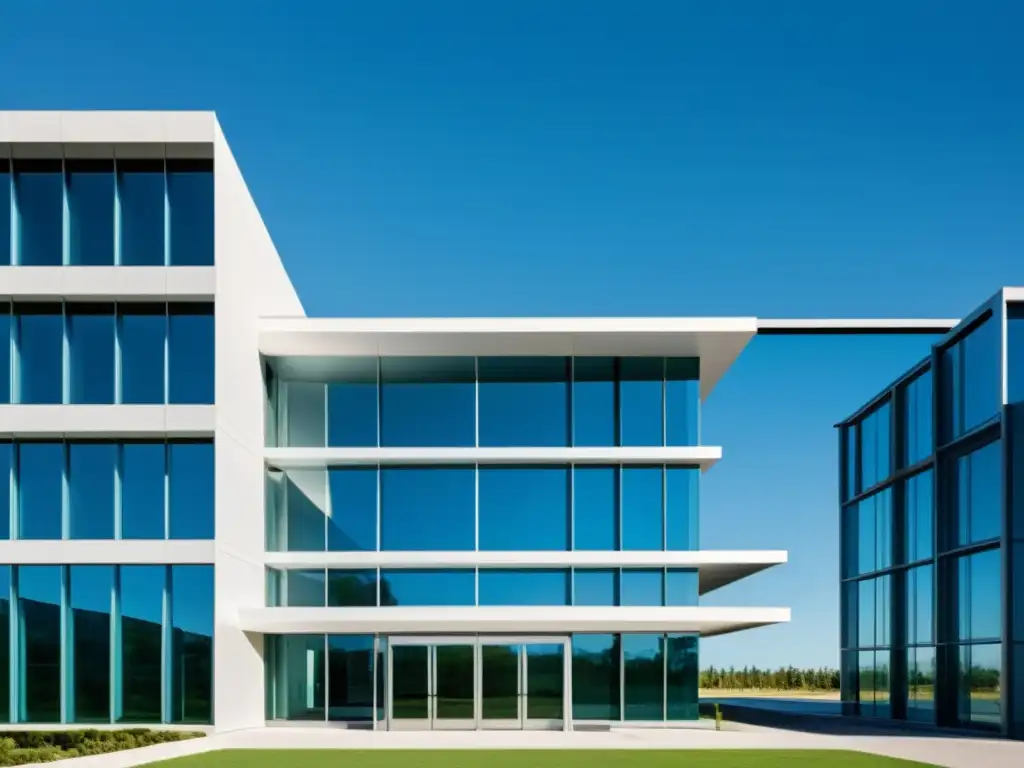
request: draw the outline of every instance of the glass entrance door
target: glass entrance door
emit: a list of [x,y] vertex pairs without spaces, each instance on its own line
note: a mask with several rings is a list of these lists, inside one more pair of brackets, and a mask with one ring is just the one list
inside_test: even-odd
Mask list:
[[560,643],[517,643],[502,645],[485,643],[481,647],[481,727],[487,729],[559,729],[563,727],[565,702],[565,644]]
[[391,661],[391,675],[390,721],[392,728],[407,730],[452,729],[472,729],[476,728],[475,705],[475,646],[471,644],[457,644],[417,645],[392,643],[390,647]]

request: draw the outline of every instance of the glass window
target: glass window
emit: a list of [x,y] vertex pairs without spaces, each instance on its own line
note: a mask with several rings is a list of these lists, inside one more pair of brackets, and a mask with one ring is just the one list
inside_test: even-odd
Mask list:
[[622,638],[624,673],[624,705],[623,719],[631,721],[659,721],[664,719],[664,639],[662,635],[648,634],[624,634]]
[[665,423],[666,445],[673,446],[693,446],[699,444],[700,386],[699,367],[699,358],[667,358],[665,362],[666,379],[665,384]]
[[875,651],[868,650],[857,653],[858,661],[858,687],[860,714],[869,717],[874,716],[875,712],[874,706],[876,682],[875,665]]
[[[5,159],[0,162],[0,266],[6,266],[12,264],[10,247],[11,239],[11,210],[12,206],[11,199],[11,177],[9,160]],[[6,707],[5,703],[0,702],[0,708]],[[4,717],[0,721],[6,721]]]
[[166,265],[164,224],[165,220],[165,187],[164,164],[163,160],[125,160],[117,162],[117,174],[120,215],[120,264],[134,266],[161,266]]
[[114,591],[114,566],[106,565],[70,565],[70,649],[71,653],[70,666],[73,673],[69,682],[73,692],[67,720],[76,723],[109,723],[111,719],[110,706],[110,656],[112,603]]
[[393,447],[463,447],[476,445],[475,358],[409,357],[405,358],[382,358],[381,363],[381,445]]
[[596,358],[578,357],[573,359],[572,421],[574,446],[617,446],[616,379],[615,372],[616,364],[614,358]]
[[575,569],[573,576],[573,605],[582,606],[619,606],[618,585],[618,571],[614,569],[595,570],[587,569]]
[[213,404],[215,369],[213,304],[196,303],[170,304],[168,311],[168,369],[169,403],[194,404]]
[[[11,580],[12,566],[6,565],[0,565],[0,692],[9,692],[11,677],[10,661],[12,657],[10,624],[11,618]],[[7,723],[11,721],[10,696],[0,695],[0,723]]]
[[876,590],[875,580],[870,579],[857,582],[858,588],[857,596],[858,614],[858,622],[857,643],[858,647],[871,647],[875,645],[875,623],[877,615],[875,606]]
[[1000,325],[989,317],[966,336],[942,352],[941,363],[942,400],[943,410],[942,431],[943,443],[947,443],[996,417],[1001,407],[1002,393],[1000,362],[1001,356]]
[[624,569],[621,573],[621,605],[626,606],[661,606],[665,605],[664,594],[664,573],[662,569]]
[[664,446],[664,358],[623,358],[619,360],[620,376],[619,388],[620,410],[620,436],[622,446]]
[[18,351],[19,395],[18,402],[25,404],[59,404],[63,402],[63,353],[64,337],[62,307],[59,303],[48,304],[20,303],[15,306],[18,329],[17,347]]
[[120,352],[121,402],[125,404],[165,404],[165,351],[167,331],[166,307],[161,304],[118,304],[118,343]]
[[285,435],[285,445],[291,447],[324,447],[327,443],[327,432],[328,424],[325,415],[327,388],[322,382],[296,381],[288,381],[279,384],[283,393],[285,418],[282,431]]
[[572,715],[575,720],[621,720],[621,698],[620,641],[618,635],[574,634],[572,640]]
[[1004,713],[1000,706],[1002,673],[1001,643],[965,645],[959,648],[958,703],[958,714],[961,724],[978,726],[988,729],[999,729],[1003,723]]
[[905,442],[906,448],[905,465],[910,465],[928,458],[932,453],[932,424],[933,420],[932,377],[930,370],[925,372],[908,384],[905,391],[904,420]]
[[[14,464],[14,444],[10,441],[0,441],[0,540],[7,540],[11,538],[11,490],[13,482],[12,472]],[[2,634],[2,623],[0,623],[0,634]],[[0,693],[4,689],[0,685]],[[0,665],[2,665],[2,658],[0,658]],[[1,717],[0,722],[4,722]]]
[[214,186],[213,161],[208,159],[167,159],[167,199],[170,233],[170,265],[212,266],[214,262]]
[[378,388],[377,384],[378,366],[377,358],[343,358],[335,364],[344,366],[344,371],[332,371],[331,381],[327,385],[327,445],[343,447],[378,446]]
[[861,442],[860,460],[862,489],[866,490],[888,478],[892,470],[890,436],[890,404],[886,402],[862,420],[859,431]]
[[374,720],[374,635],[327,635],[328,665],[328,721],[368,722]]
[[166,567],[162,565],[125,565],[120,567],[120,673],[117,677],[121,684],[116,717],[117,722],[162,722],[162,693],[161,680],[163,636],[163,611],[166,576]]
[[875,508],[877,497],[873,496],[863,500],[856,505],[857,513],[857,573],[861,574],[871,572],[877,569],[877,549],[876,530],[877,518]]
[[566,551],[569,547],[569,471],[567,467],[480,467],[479,475],[479,549],[485,551]]
[[669,721],[698,719],[698,692],[699,676],[698,653],[698,637],[694,635],[667,635],[666,640],[666,716]]
[[380,606],[472,606],[476,604],[475,595],[476,588],[474,571],[470,569],[454,570],[382,570],[380,580]]
[[891,567],[893,563],[892,541],[893,537],[892,508],[892,494],[891,489],[887,488],[874,496],[876,520],[876,544],[877,548],[876,567],[880,569]]
[[70,264],[88,266],[115,264],[114,251],[115,217],[114,212],[114,160],[70,159],[66,160],[67,198],[70,217],[69,224]]
[[426,467],[422,468],[382,468],[381,476],[381,550],[386,551],[467,551],[475,549],[476,483],[473,468]]
[[215,457],[213,441],[181,442],[175,441],[168,444],[169,458],[169,538],[174,539],[213,539],[215,524]]
[[935,674],[935,649],[931,647],[908,648],[908,679],[907,720],[935,724],[935,707],[934,696]]
[[481,357],[478,361],[479,391],[479,445],[484,446],[536,446],[541,447],[569,445],[569,359],[562,357]]
[[330,495],[330,515],[327,522],[327,548],[331,551],[375,551],[377,547],[378,472],[376,468],[330,468],[328,472]]
[[663,496],[663,472],[661,467],[623,467],[622,472],[622,550],[662,550],[664,545]]
[[891,615],[892,611],[891,590],[891,578],[888,574],[874,580],[876,584],[876,609],[875,632],[875,644],[879,646],[888,646],[892,643],[891,630]]
[[665,467],[665,506],[666,550],[699,550],[699,495],[700,469],[696,467]]
[[62,567],[57,565],[17,566],[17,583],[19,620],[19,675],[22,695],[19,699],[19,721],[29,723],[57,723],[61,721],[61,637]]
[[67,306],[67,325],[70,371],[70,402],[74,404],[113,404],[115,400],[115,325],[114,304],[71,304]]
[[907,531],[906,536],[906,545],[908,550],[907,561],[912,562],[933,557],[933,486],[934,478],[930,469],[907,480],[905,494]]
[[372,569],[358,570],[338,570],[333,569],[327,571],[327,605],[342,607],[374,607],[378,605],[377,586],[377,571]]
[[857,483],[857,425],[852,425],[844,428],[843,432],[844,440],[843,456],[844,468],[844,500],[848,500],[857,494],[860,490]]
[[907,625],[908,643],[913,644],[930,644],[934,643],[933,620],[933,570],[931,565],[910,569],[907,573],[907,602],[908,620]]
[[[12,402],[12,381],[11,350],[12,330],[14,326],[14,320],[11,313],[12,307],[10,303],[0,302],[0,404],[7,404]],[[0,241],[0,248],[2,248],[2,241]]]
[[304,570],[295,569],[282,572],[285,591],[285,606],[290,607],[324,607],[327,601],[326,590],[326,573],[324,569],[318,569]]
[[1000,549],[993,549],[958,559],[957,582],[958,637],[962,640],[992,640],[1001,638],[1001,603],[1002,597]]
[[171,570],[171,604],[170,609],[171,631],[171,723],[212,723],[213,646],[214,612],[214,567],[209,565],[172,565]]
[[618,467],[585,467],[575,466],[573,470],[573,537],[575,550],[615,551],[619,550],[618,485]]
[[163,442],[125,443],[122,448],[121,468],[121,539],[165,539],[165,497],[166,447]]
[[[1007,402],[1012,405],[1024,401],[1024,332],[1024,304],[1015,302],[1007,304],[1007,321],[1006,332],[1007,336],[1006,357]],[[0,236],[3,231],[3,221],[0,217]],[[0,204],[3,199],[3,193],[0,189]],[[2,170],[0,170],[0,183],[2,183]],[[1024,725],[1024,715],[1022,715],[1022,725]]]
[[68,447],[68,478],[70,509],[69,521],[70,525],[69,536],[73,539],[113,539],[115,528],[115,488],[116,484],[117,444],[108,442],[69,442]]
[[479,606],[566,606],[570,604],[568,570],[521,570],[485,569],[479,572]]
[[48,160],[15,160],[13,164],[15,197],[18,220],[17,232],[18,250],[18,264],[30,266],[60,266],[63,262],[63,223],[64,197],[62,160],[58,159]]
[[676,569],[668,568],[666,574],[666,597],[665,606],[697,606],[699,594],[699,572],[695,569]]
[[271,678],[273,718],[280,719],[310,721],[324,721],[326,716],[325,702],[326,692],[326,661],[325,657],[326,639],[324,634],[310,635],[284,635],[270,636],[271,645],[267,668]]
[[62,525],[64,455],[63,444],[58,442],[24,442],[17,445],[18,458],[19,539],[62,539]]
[[997,538],[1001,535],[1001,489],[1002,485],[1001,470],[1001,442],[997,440],[969,454],[957,459],[955,472],[957,536],[955,542],[959,545],[975,543]]
[[285,475],[285,517],[286,527],[283,551],[326,551],[327,479],[322,468],[312,470],[289,470]]

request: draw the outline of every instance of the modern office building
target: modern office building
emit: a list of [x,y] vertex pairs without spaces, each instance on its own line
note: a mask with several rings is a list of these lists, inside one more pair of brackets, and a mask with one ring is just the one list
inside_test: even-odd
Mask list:
[[1015,489],[1024,469],[1024,288],[1004,288],[935,344],[925,358],[841,424],[841,668],[843,706],[846,714],[919,722],[945,727],[982,729],[1024,739],[1024,495]]
[[698,532],[700,477],[722,454],[700,440],[700,403],[757,330],[755,319],[307,319],[212,113],[85,113],[0,113],[0,331],[10,338],[0,379],[0,474],[9,480],[0,525],[0,721],[11,724],[200,723],[222,730],[293,721],[379,728],[556,728],[622,722],[666,726],[697,717],[698,638],[789,620],[788,608],[701,607],[698,596],[786,559],[784,551],[701,551]]

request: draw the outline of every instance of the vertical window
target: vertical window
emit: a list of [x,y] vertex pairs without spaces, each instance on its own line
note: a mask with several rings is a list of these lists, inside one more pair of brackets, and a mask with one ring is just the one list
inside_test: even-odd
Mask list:
[[[12,315],[12,304],[0,302],[0,404],[7,404],[13,402],[12,395],[12,369],[11,364],[12,352],[12,330],[14,326],[14,319]],[[2,242],[0,242],[0,248],[2,248]]]
[[856,573],[861,574],[868,573],[877,570],[877,551],[876,528],[877,519],[875,510],[876,496],[865,498],[855,506],[857,525],[857,568]]
[[315,381],[282,381],[285,419],[283,429],[285,433],[285,445],[289,447],[322,447],[327,445],[326,431],[329,427],[326,419],[331,417],[328,411],[325,416],[327,384]]
[[1001,605],[1002,595],[1000,549],[993,549],[958,559],[957,567],[957,589],[958,639],[965,641],[996,640],[1001,639],[1002,621]]
[[621,605],[626,606],[646,606],[651,607],[664,605],[664,571],[660,569],[624,569],[621,573]]
[[479,549],[489,551],[567,551],[569,546],[569,471],[565,467],[480,467],[479,472]]
[[858,582],[858,597],[857,601],[858,609],[858,620],[857,647],[873,647],[876,643],[876,637],[875,624],[877,616],[876,605],[876,587],[875,580],[869,579]]
[[70,664],[73,674],[69,682],[72,692],[68,699],[71,703],[68,721],[78,723],[110,723],[110,668],[111,610],[114,586],[114,565],[76,565],[70,567],[70,647],[71,655]]
[[336,363],[344,366],[344,371],[332,371],[332,377],[327,386],[327,445],[343,447],[378,446],[378,395],[377,374],[378,363],[376,358],[344,358]]
[[622,550],[660,550],[664,549],[663,496],[663,472],[661,467],[623,467],[622,472]]
[[621,720],[621,670],[620,665],[621,647],[619,635],[575,634],[572,638],[572,715],[575,720]]
[[70,218],[69,238],[70,242],[70,264],[82,266],[114,265],[115,204],[114,199],[114,160],[94,160],[74,159],[66,161],[67,195]]
[[166,264],[164,227],[165,217],[165,189],[164,162],[160,160],[123,160],[117,162],[117,178],[120,213],[120,260],[122,265],[135,266],[162,266]]
[[68,444],[68,480],[70,504],[69,535],[71,539],[114,539],[116,470],[118,447],[115,443],[103,442],[72,442]]
[[932,453],[932,427],[933,417],[932,376],[929,369],[909,383],[905,389],[904,422],[905,442],[906,448],[905,465],[912,465],[929,457]]
[[907,587],[907,626],[908,644],[930,644],[934,642],[933,621],[933,569],[931,564],[908,570],[906,579]]
[[170,722],[175,723],[193,723],[206,724],[212,722],[213,646],[214,612],[214,567],[209,565],[173,565],[171,569],[171,705]]
[[656,634],[626,634],[622,636],[624,689],[624,705],[623,719],[630,721],[660,721],[664,719],[664,637]]
[[170,265],[214,266],[214,177],[212,160],[167,159],[167,191],[170,232]]
[[[11,490],[13,481],[14,455],[14,444],[10,441],[0,441],[0,540],[7,540],[11,538]],[[0,686],[0,698],[2,698],[2,686]],[[2,634],[2,624],[0,624],[0,634]]]
[[669,568],[666,573],[666,595],[665,606],[697,606],[699,593],[699,572],[694,569],[675,569]]
[[326,717],[325,705],[326,691],[326,681],[325,634],[310,635],[286,635],[270,636],[273,663],[268,667],[272,678],[273,699],[272,703],[274,716],[278,719],[310,721],[324,721]]
[[325,551],[327,504],[326,489],[326,480],[323,470],[291,470],[285,474],[286,551]]
[[933,552],[934,536],[933,522],[934,518],[933,507],[933,474],[931,469],[907,479],[905,493],[906,515],[906,530],[907,562],[914,562],[932,557]]
[[381,473],[381,550],[386,551],[469,551],[475,548],[476,488],[474,468],[429,467],[425,468],[382,468]]
[[585,569],[576,569],[573,574],[573,605],[582,606],[619,606],[618,581],[618,571],[614,569],[597,570]]
[[20,694],[18,704],[20,721],[30,723],[58,723],[61,719],[61,635],[62,567],[55,565],[17,566],[19,665]]
[[58,442],[23,442],[18,445],[19,538],[28,539],[56,540],[62,538],[63,475],[64,471],[64,445]]
[[463,447],[476,445],[476,409],[475,358],[410,357],[406,358],[385,358],[381,360],[382,400],[381,421],[381,445],[391,447]]
[[694,635],[667,635],[666,643],[666,719],[673,721],[698,719],[698,693],[699,675],[698,652],[698,637]]
[[169,403],[192,404],[214,404],[215,359],[214,350],[214,317],[212,304],[170,304],[168,314],[168,365]]
[[666,550],[699,550],[699,493],[700,469],[696,467],[667,467],[665,471],[665,506]]
[[573,446],[613,446],[618,443],[617,430],[616,364],[614,357],[600,358],[576,357],[573,361],[572,420]]
[[330,468],[328,472],[330,495],[330,514],[327,525],[327,550],[332,551],[377,551],[377,537],[378,473],[376,469],[352,468]]
[[171,539],[213,539],[215,523],[215,455],[213,442],[208,441],[186,442],[175,441],[168,444],[169,480],[169,535]]
[[122,448],[121,473],[121,537],[125,539],[165,539],[165,505],[166,447],[163,442],[155,443],[125,443]]
[[573,534],[575,550],[617,551],[619,547],[619,525],[618,506],[619,496],[618,479],[619,469],[615,467],[589,467],[575,466],[573,470]]
[[887,401],[862,420],[859,431],[861,440],[861,490],[866,490],[888,478],[892,470],[890,436],[890,405]]
[[75,404],[113,404],[115,400],[115,317],[114,304],[90,303],[86,304],[71,304],[67,306],[67,326],[70,372],[70,403]]
[[[11,193],[12,189],[11,185],[10,162],[5,158],[0,161],[0,267],[12,264],[12,256],[10,248],[11,240]],[[0,702],[0,707],[6,706]]]
[[28,266],[60,266],[63,262],[63,220],[64,198],[62,160],[15,160],[13,164],[14,176],[14,186],[17,214],[18,264]]
[[18,328],[18,344],[19,402],[23,404],[59,404],[63,402],[63,349],[64,339],[62,306],[58,303],[49,304],[22,303],[15,305]]
[[367,722],[372,721],[374,716],[374,635],[327,635],[328,671],[328,719],[332,721]]
[[957,527],[956,544],[963,545],[998,538],[1001,533],[1001,486],[1001,442],[998,440],[957,459],[954,479],[956,490],[955,498]]
[[876,519],[876,545],[877,549],[876,558],[876,567],[880,569],[887,568],[893,565],[893,555],[892,546],[893,534],[892,511],[892,496],[891,489],[887,488],[874,496]]
[[167,307],[162,304],[118,304],[118,337],[120,352],[121,402],[125,404],[165,404],[165,349],[167,338]]
[[700,387],[699,366],[699,358],[667,358],[665,362],[665,426],[666,446],[691,446],[699,444]]
[[1001,402],[1000,337],[999,324],[989,317],[960,340],[943,350],[941,360],[942,403],[943,407],[942,431],[943,443],[949,442],[994,418],[999,411]]
[[500,447],[517,446],[556,447],[569,445],[569,359],[562,357],[481,357],[478,361],[479,391],[479,445]]
[[120,673],[118,677],[121,685],[116,718],[118,722],[162,722],[162,665],[164,597],[167,567],[162,565],[126,565],[120,567]]
[[935,724],[935,706],[934,695],[935,673],[935,649],[931,647],[908,648],[908,682],[907,715],[908,720]]
[[[0,694],[10,691],[11,627],[11,591],[12,565],[0,565]],[[0,723],[7,723],[11,721],[10,696],[0,695]]]
[[619,388],[620,428],[621,445],[626,446],[664,446],[664,358],[623,358],[619,360],[620,374]]

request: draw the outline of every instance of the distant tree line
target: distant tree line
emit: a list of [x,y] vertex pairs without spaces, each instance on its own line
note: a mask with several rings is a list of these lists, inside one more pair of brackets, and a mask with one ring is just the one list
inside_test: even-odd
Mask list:
[[790,666],[772,670],[753,667],[745,667],[741,669],[708,667],[700,672],[700,689],[714,689],[737,690],[744,689],[833,691],[840,689],[840,674],[838,669],[822,668],[801,669]]

